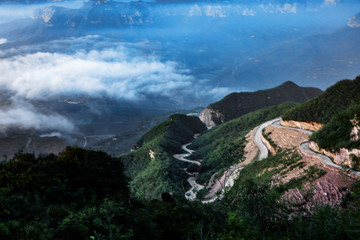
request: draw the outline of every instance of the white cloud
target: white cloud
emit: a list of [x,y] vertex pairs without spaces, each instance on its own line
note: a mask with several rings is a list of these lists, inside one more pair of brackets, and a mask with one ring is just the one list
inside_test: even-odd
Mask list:
[[247,9],[244,9],[241,13],[242,15],[247,16],[255,16],[255,11],[251,9],[245,8]]
[[350,18],[347,23],[347,26],[351,28],[360,28],[360,21],[359,21],[360,19],[357,19],[360,17],[354,16]]
[[332,5],[337,5],[335,4],[339,1],[337,0],[324,0],[323,5],[327,6]]
[[30,99],[45,99],[62,95],[81,94],[86,94],[94,96],[105,94],[114,97],[127,100],[135,100],[141,98],[145,94],[156,94],[166,96],[172,96],[173,91],[184,89],[192,85],[193,77],[188,74],[188,70],[182,69],[173,61],[162,62],[153,56],[147,57],[131,57],[127,53],[123,46],[99,51],[93,50],[88,52],[84,51],[80,51],[72,55],[58,53],[40,52],[24,55],[17,56],[0,60],[0,87],[13,91],[18,96]]
[[188,14],[190,17],[195,16],[202,16],[202,11],[198,5],[196,4],[192,6],[191,7]]
[[271,4],[271,3],[266,5],[262,4],[261,3],[260,7],[265,13],[269,13],[273,14],[276,13],[289,14],[291,13],[296,14],[297,12],[297,7],[296,2],[293,4],[286,3],[283,5],[275,5]]
[[74,130],[73,124],[69,122],[66,118],[57,114],[46,114],[42,113],[35,109],[33,105],[20,99],[13,98],[11,104],[0,108],[0,131],[6,131],[8,127],[19,127],[25,129],[50,130],[60,130],[66,132],[70,132]]
[[6,43],[7,43],[7,39],[5,38],[0,38],[0,45]]
[[281,13],[283,13],[287,14],[292,13],[296,14],[297,12],[296,3],[292,4],[290,4],[286,3],[286,5],[285,3],[281,9],[280,8]]
[[224,18],[228,16],[226,12],[222,7],[221,5],[206,5],[204,11],[205,11],[205,15],[208,16],[215,17],[219,17]]

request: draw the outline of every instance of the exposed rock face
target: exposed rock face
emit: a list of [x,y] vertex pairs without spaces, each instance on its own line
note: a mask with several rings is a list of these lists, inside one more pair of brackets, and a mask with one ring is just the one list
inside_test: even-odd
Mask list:
[[150,149],[149,152],[150,159],[153,160],[155,159],[155,152]]
[[205,124],[208,129],[215,127],[215,126],[224,122],[224,116],[220,113],[211,109],[205,108],[207,109],[204,109],[199,118]]
[[315,142],[311,142],[309,147],[310,147],[313,151],[318,152],[331,158],[332,158],[335,163],[353,169],[358,164],[355,158],[360,159],[360,149],[355,149],[349,150],[345,148],[341,148],[339,152],[335,153],[330,152],[323,149],[318,146]]
[[200,119],[209,127],[213,127],[219,124],[239,117],[250,112],[266,107],[275,106],[285,102],[294,102],[301,103],[322,93],[321,89],[300,87],[292,82],[288,81],[277,87],[270,89],[251,92],[232,93],[221,100],[208,106],[201,115],[202,115]]
[[289,120],[291,121],[284,121],[284,119],[281,123],[282,127],[283,126],[289,127],[302,129],[312,131],[317,131],[324,125],[314,122],[304,122]]
[[353,169],[356,165],[357,164],[354,158],[360,158],[360,149],[354,149],[350,151],[347,149],[343,148],[342,147],[338,153],[337,152],[334,158],[334,162],[341,165],[349,167]]
[[275,155],[276,153],[276,149],[274,149],[274,148],[266,138],[262,135],[261,134],[261,139],[264,144],[265,144],[267,149],[268,149],[271,154]]
[[359,121],[358,121],[356,116],[355,115],[354,119],[353,119],[349,121],[353,124],[353,128],[350,134],[350,140],[353,141],[358,141],[360,138],[360,128]]
[[312,141],[311,140],[309,147],[309,148],[315,152],[317,152],[324,155],[328,156],[330,158],[334,159],[335,155],[334,153],[327,151],[324,149],[320,148],[316,142]]

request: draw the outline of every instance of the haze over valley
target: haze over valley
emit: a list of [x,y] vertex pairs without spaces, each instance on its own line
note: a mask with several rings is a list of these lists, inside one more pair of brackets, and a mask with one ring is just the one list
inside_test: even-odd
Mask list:
[[16,144],[26,151],[35,151],[26,143],[40,137],[53,137],[61,139],[61,146],[68,144],[103,149],[114,155],[129,151],[131,146],[143,133],[175,112],[189,113],[195,107],[198,113],[210,103],[217,101],[231,92],[253,91],[277,86],[289,79],[301,86],[310,86],[325,89],[340,79],[355,77],[358,73],[360,52],[358,42],[360,31],[360,1],[245,1],[215,2],[199,1],[183,2],[159,1],[155,2],[79,1],[7,1],[0,4],[0,41],[1,129],[3,137],[28,136]]

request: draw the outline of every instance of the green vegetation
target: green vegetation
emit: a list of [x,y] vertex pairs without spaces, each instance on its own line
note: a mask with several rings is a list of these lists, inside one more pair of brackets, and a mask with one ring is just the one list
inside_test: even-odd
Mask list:
[[297,105],[293,103],[285,103],[278,106],[266,108],[250,113],[238,118],[225,123],[210,131],[205,133],[194,141],[190,147],[196,149],[196,153],[194,158],[203,160],[201,165],[199,181],[204,182],[208,181],[213,174],[225,168],[227,168],[233,164],[240,161],[244,155],[244,149],[246,142],[245,137],[248,132],[260,124],[266,121],[277,117],[284,113],[287,110]]
[[[130,186],[132,195],[140,198],[149,199],[160,199],[163,192],[172,192],[183,193],[182,186],[187,186],[186,173],[179,170],[189,165],[175,159],[171,156],[175,153],[181,153],[181,145],[191,141],[195,133],[199,133],[207,129],[205,126],[197,117],[193,117],[177,114],[170,116],[168,121],[163,122],[155,127],[143,136],[135,145],[135,150],[128,154],[120,156],[121,161],[125,163],[126,173],[131,177]],[[151,159],[151,153],[153,153],[153,159]]]
[[323,92],[319,89],[315,88],[300,87],[290,81],[288,81],[272,89],[261,90],[253,92],[248,92],[232,93],[228,95],[219,101],[209,105],[208,108],[216,111],[216,112],[221,114],[221,121],[218,116],[212,116],[212,120],[217,124],[221,124],[222,120],[226,122],[233,119],[237,118],[245,114],[267,107],[276,106],[283,103],[288,102],[292,102],[301,103],[307,100],[317,96]]
[[341,148],[345,148],[349,149],[358,148],[360,145],[360,140],[355,141],[351,141],[350,135],[351,131],[354,127],[350,120],[356,120],[360,122],[360,105],[355,105],[351,107],[334,116],[329,123],[325,124],[321,129],[313,134],[310,139],[317,142],[320,147],[332,152],[337,152]]
[[[280,194],[289,188],[301,186],[303,181],[313,180],[301,178],[283,188],[277,187],[269,188],[271,176],[285,170],[287,166],[295,166],[299,164],[299,156],[283,152],[252,164],[243,169],[239,179],[221,202],[210,204],[202,204],[198,202],[188,202],[181,196],[165,193],[161,194],[161,200],[142,201],[129,196],[128,180],[123,171],[123,165],[119,159],[112,158],[104,153],[75,148],[69,148],[58,157],[53,155],[36,158],[30,154],[23,154],[8,162],[0,163],[0,239],[9,240],[34,239],[39,240],[56,239],[73,240],[109,240],[122,239],[133,240],[152,239],[160,240],[165,239],[194,240],[203,239],[211,240],[248,239],[252,240],[265,239],[360,239],[359,207],[359,183],[355,184],[343,202],[343,209],[319,206],[310,211],[298,206],[293,206],[280,200]],[[315,178],[320,176],[321,172],[311,170],[308,176]]]
[[[91,206],[100,202],[99,207],[103,204],[109,204],[103,200],[109,198],[117,199],[119,205],[127,201],[129,197],[128,180],[123,171],[123,165],[119,160],[113,159],[104,153],[89,151],[77,148],[69,148],[58,157],[52,155],[36,158],[31,154],[18,155],[15,159],[0,165],[0,239],[70,239],[65,236],[73,233],[81,239],[82,232],[86,232],[87,226],[75,216],[84,211],[84,206]],[[108,231],[94,226],[100,233]],[[98,219],[99,224],[107,219]]]
[[[299,155],[288,150],[282,150],[275,155],[272,155],[265,159],[260,161],[256,161],[249,165],[244,168],[241,172],[237,181],[238,188],[244,188],[249,181],[253,182],[260,185],[270,185],[271,181],[274,176],[279,174],[284,175],[289,172],[296,168],[302,168],[304,163],[300,161],[302,159]],[[311,182],[324,175],[325,171],[313,167],[309,168],[304,176],[296,179],[293,179],[289,182],[278,186],[272,189],[280,195],[290,189],[298,188],[302,188],[303,182]]]
[[129,197],[128,180],[123,171],[123,165],[120,160],[111,158],[104,153],[85,150],[78,148],[69,148],[58,157],[53,155],[36,158],[30,154],[23,154],[10,161],[0,165],[0,239],[5,240],[30,239],[42,240],[55,239],[83,240],[94,239],[98,240],[127,239],[200,239],[204,233],[219,231],[217,225],[211,221],[217,215],[205,213],[203,208],[199,208],[197,203],[191,204],[181,198],[167,194],[163,194],[163,202],[157,201],[142,202]]
[[345,80],[341,81],[327,89],[327,90],[317,97],[310,100],[290,110],[282,115],[284,120],[291,120],[304,121],[306,122],[311,121],[325,124],[329,122],[333,116],[340,113],[352,105],[360,103],[360,76],[353,80]]

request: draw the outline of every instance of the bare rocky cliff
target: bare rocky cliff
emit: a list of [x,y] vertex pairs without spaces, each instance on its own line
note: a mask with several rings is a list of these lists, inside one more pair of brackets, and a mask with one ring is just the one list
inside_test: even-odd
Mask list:
[[350,150],[345,148],[340,148],[339,152],[334,153],[327,151],[326,150],[319,147],[316,143],[312,141],[309,146],[313,151],[320,153],[329,157],[333,159],[333,160],[336,164],[340,165],[354,169],[358,164],[358,159],[360,159],[360,149],[354,149]]
[[208,129],[210,129],[224,122],[224,117],[221,113],[211,109],[207,108],[205,109],[204,109],[199,118],[205,124]]

